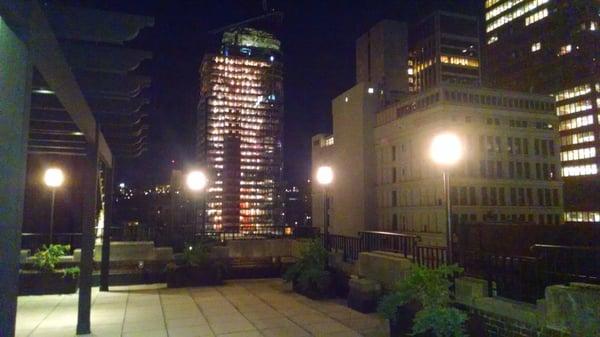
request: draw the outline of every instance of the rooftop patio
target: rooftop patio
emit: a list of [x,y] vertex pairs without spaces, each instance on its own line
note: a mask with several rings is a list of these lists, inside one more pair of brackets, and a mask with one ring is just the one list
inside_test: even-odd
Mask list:
[[[91,320],[92,324],[92,336],[107,337],[127,336],[160,337],[194,337],[275,336],[279,337],[328,336],[387,336],[387,325],[385,321],[373,314],[363,314],[348,308],[341,300],[314,301],[288,290],[280,279],[229,280],[223,286],[213,287],[168,289],[162,284],[138,286],[112,287],[110,292],[100,292],[93,287]],[[17,336],[44,337],[59,337],[74,336],[77,319],[77,294],[67,295],[27,296],[18,298],[17,325]]]

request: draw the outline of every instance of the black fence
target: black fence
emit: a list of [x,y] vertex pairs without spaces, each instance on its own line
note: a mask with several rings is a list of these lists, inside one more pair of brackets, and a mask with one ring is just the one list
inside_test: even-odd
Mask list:
[[600,284],[600,247],[576,246],[567,246],[536,244],[530,247],[531,256],[510,256],[473,251],[463,254],[463,259],[460,264],[464,267],[466,275],[487,279],[490,296],[499,296],[511,299],[533,303],[544,297],[544,291],[547,286],[558,284],[567,284],[571,282],[580,282]]

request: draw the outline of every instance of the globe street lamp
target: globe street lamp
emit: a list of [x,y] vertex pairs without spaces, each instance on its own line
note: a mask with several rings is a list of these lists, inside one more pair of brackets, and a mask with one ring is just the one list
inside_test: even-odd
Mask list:
[[[199,193],[204,190],[208,183],[208,179],[206,175],[202,171],[198,170],[193,170],[188,173],[186,177],[186,184],[189,190],[195,193]],[[198,200],[194,199],[194,233],[198,226],[197,219],[198,211],[197,206]],[[204,208],[202,214],[202,233],[203,235],[205,230],[204,215]]]
[[455,134],[448,132],[436,135],[431,143],[430,152],[430,156],[433,162],[442,167],[443,173],[444,190],[446,202],[446,207],[447,227],[446,231],[447,251],[447,259],[449,264],[452,263],[453,258],[452,235],[452,228],[450,190],[450,168],[452,167],[462,159],[463,153],[463,146],[459,137]]
[[61,169],[52,167],[54,168],[49,168],[45,171],[44,178],[44,183],[51,189],[52,193],[51,203],[50,224],[50,244],[52,244],[53,238],[54,216],[55,195],[56,189],[62,185],[64,181],[64,175]]
[[324,218],[323,235],[323,239],[324,247],[328,250],[329,242],[328,238],[329,220],[329,202],[327,194],[327,187],[332,183],[334,176],[332,168],[328,166],[322,166],[317,169],[316,175],[316,179],[318,183],[323,187],[324,203]]

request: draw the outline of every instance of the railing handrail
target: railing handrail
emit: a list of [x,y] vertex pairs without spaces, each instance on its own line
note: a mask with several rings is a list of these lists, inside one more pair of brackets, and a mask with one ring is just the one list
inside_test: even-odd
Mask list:
[[371,234],[384,235],[402,237],[418,239],[420,237],[419,236],[411,234],[399,233],[395,232],[377,231],[359,231],[359,235],[364,233],[365,234]]
[[[51,235],[56,236],[80,236],[83,234],[79,232],[65,232],[63,233],[54,233]],[[48,236],[51,234],[49,233],[40,233],[28,232],[24,232],[20,235],[25,236]]]
[[590,246],[568,246],[562,245],[542,244],[535,244],[529,247],[530,251],[534,251],[537,249],[551,249],[555,250],[562,249],[560,250],[582,251],[595,251],[600,252],[600,247]]

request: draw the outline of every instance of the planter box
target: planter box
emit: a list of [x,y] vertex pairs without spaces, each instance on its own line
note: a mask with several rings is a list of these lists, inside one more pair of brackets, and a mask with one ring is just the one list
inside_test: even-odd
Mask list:
[[31,271],[27,270],[19,272],[19,295],[34,295],[57,294],[66,294],[75,293],[77,290],[78,278],[73,278],[69,276],[65,277],[62,271],[48,272]]
[[169,288],[202,286],[213,285],[219,285],[223,283],[222,269],[218,267],[209,267],[187,266],[178,266],[173,269],[168,269],[166,273],[166,281]]

